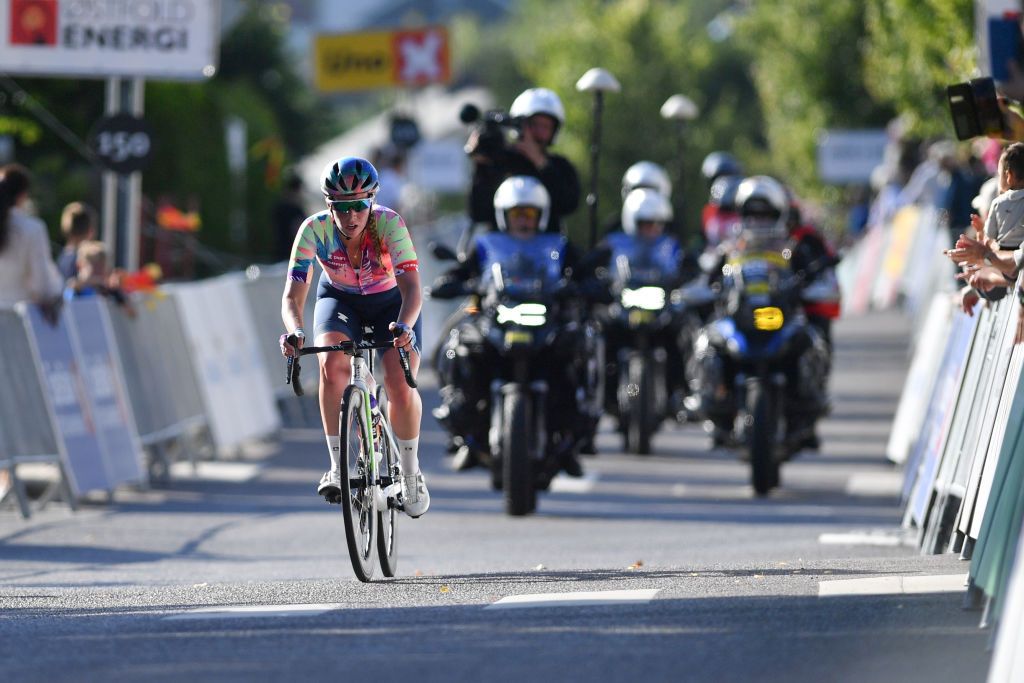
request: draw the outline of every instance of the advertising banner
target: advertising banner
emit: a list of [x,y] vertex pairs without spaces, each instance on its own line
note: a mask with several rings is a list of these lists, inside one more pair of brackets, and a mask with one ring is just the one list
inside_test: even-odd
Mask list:
[[117,76],[180,80],[198,80],[212,76],[216,69],[219,44],[219,0],[0,0],[0,64],[5,73],[18,75],[108,77]]
[[76,360],[65,314],[61,316],[59,324],[53,326],[44,320],[37,307],[25,306],[19,309],[27,321],[32,346],[49,394],[57,430],[64,445],[65,469],[75,496],[96,490],[108,491],[113,488],[100,442],[97,435],[94,417],[89,410],[90,405],[86,394],[85,379]]
[[85,390],[92,411],[96,432],[106,456],[108,471],[112,484],[145,481],[146,475],[142,453],[130,411],[130,405],[116,363],[113,339],[102,300],[97,297],[76,299],[68,304],[68,314],[72,323]]
[[315,83],[320,90],[326,92],[355,91],[386,87],[420,86],[435,83],[446,83],[450,77],[449,54],[447,31],[441,26],[421,29],[317,36],[314,47]]

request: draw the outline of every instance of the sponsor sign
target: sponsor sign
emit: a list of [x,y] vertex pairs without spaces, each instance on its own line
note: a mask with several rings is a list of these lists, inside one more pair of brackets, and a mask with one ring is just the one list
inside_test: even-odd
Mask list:
[[869,130],[829,130],[820,135],[817,144],[818,173],[823,182],[833,184],[869,183],[872,170],[882,162],[888,137],[884,130]]
[[101,78],[115,76],[195,80],[214,75],[219,41],[218,17],[220,2],[208,0],[0,0],[0,62],[5,73],[50,76],[83,76]]
[[326,92],[354,91],[387,87],[405,87],[447,82],[450,77],[449,54],[447,31],[442,27],[428,27],[423,29],[317,36],[314,46],[315,83],[319,89]]

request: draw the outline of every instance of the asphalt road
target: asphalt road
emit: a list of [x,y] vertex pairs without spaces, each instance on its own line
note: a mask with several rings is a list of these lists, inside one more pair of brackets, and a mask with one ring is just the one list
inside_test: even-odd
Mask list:
[[[896,493],[901,474],[884,460],[884,450],[907,364],[908,322],[896,314],[875,314],[838,323],[833,415],[822,424],[823,450],[785,465],[780,493],[762,501],[752,496],[747,467],[726,452],[710,452],[708,439],[697,426],[668,427],[655,440],[655,455],[643,458],[619,454],[620,442],[606,426],[583,480],[558,481],[531,518],[507,518],[484,472],[453,473],[442,451],[442,435],[428,415],[420,447],[433,501],[427,516],[401,522],[399,577],[366,585],[353,579],[339,510],[315,497],[315,485],[327,459],[316,431],[289,431],[281,442],[259,445],[242,461],[179,468],[169,488],[118,492],[113,503],[86,505],[75,514],[53,504],[25,522],[9,510],[0,511],[0,675],[5,680],[290,680],[301,676],[432,681],[472,680],[845,681],[978,681],[986,678],[989,632],[977,628],[979,614],[960,609],[967,564],[950,555],[920,557],[903,529]],[[437,402],[436,390],[423,391],[428,408]]]

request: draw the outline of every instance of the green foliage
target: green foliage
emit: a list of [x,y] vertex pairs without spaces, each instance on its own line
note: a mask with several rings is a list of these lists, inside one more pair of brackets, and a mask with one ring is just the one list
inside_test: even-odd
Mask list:
[[889,103],[903,115],[911,131],[919,136],[952,135],[952,130],[944,92],[946,85],[971,77],[975,69],[975,53],[973,37],[974,0],[869,0],[866,10],[867,40],[865,82],[869,91],[880,101]]
[[818,137],[824,129],[883,127],[894,111],[871,95],[866,87],[862,53],[866,33],[863,3],[859,0],[760,0],[739,24],[737,41],[748,48],[770,150],[769,167],[763,170],[778,174],[803,192],[819,188],[815,158]]

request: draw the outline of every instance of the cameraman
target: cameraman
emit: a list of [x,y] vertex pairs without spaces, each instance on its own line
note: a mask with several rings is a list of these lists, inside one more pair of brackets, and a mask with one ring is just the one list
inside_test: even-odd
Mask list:
[[493,230],[497,228],[493,204],[495,193],[499,185],[509,176],[522,175],[535,177],[541,181],[550,196],[551,206],[546,232],[564,232],[563,218],[578,208],[581,191],[577,171],[570,161],[561,155],[549,153],[548,149],[553,143],[565,117],[563,106],[558,96],[551,90],[544,88],[531,88],[523,92],[514,100],[509,113],[519,129],[519,136],[511,145],[502,138],[495,143],[493,132],[482,126],[473,131],[465,147],[474,164],[472,184],[469,199],[469,215],[473,222],[489,223]]

